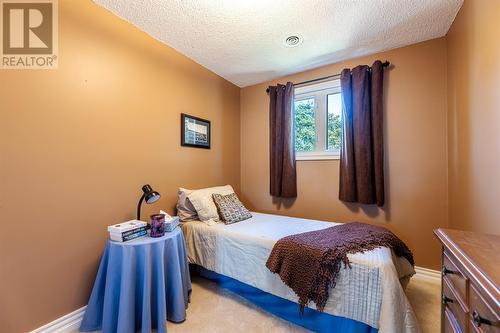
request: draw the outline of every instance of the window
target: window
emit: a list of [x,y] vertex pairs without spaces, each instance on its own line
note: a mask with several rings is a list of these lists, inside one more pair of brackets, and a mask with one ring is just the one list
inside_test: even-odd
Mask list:
[[337,79],[301,87],[295,88],[294,121],[296,160],[305,160],[338,159],[340,156],[340,151],[342,136],[342,107],[340,89],[340,81]]

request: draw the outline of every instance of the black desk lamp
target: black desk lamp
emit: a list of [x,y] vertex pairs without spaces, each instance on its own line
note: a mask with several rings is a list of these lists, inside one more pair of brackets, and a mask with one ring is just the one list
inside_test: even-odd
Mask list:
[[142,188],[143,193],[138,203],[137,210],[137,220],[140,220],[141,205],[142,205],[143,200],[145,200],[147,204],[151,204],[159,200],[160,198],[160,194],[152,189],[150,185],[146,183]]

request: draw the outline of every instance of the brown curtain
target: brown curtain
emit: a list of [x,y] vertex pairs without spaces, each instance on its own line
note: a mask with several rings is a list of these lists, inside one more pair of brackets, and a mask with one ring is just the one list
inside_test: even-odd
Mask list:
[[294,91],[292,82],[289,82],[285,85],[269,86],[270,109],[270,195],[277,197],[297,197],[296,174],[296,168],[294,142],[293,121],[293,113]]
[[356,67],[352,70],[344,69],[341,74],[341,83],[343,110],[343,141],[341,149],[339,195],[339,199],[346,202],[355,202],[365,204],[375,204],[379,206],[384,206],[383,123],[383,73],[384,67],[381,61],[375,61],[371,68],[365,65]]

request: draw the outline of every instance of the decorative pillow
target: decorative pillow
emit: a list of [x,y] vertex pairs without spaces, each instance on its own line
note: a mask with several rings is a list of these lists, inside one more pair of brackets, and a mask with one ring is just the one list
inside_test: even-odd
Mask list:
[[178,192],[177,211],[178,216],[180,221],[198,220],[198,215],[195,208],[192,204],[188,198],[188,195],[194,191],[187,189],[183,188],[179,188]]
[[251,213],[246,209],[240,201],[235,193],[232,193],[227,195],[215,194],[212,195],[214,202],[218,209],[220,215],[225,224],[230,224],[244,220],[252,217]]
[[210,220],[217,221],[220,219],[214,202],[212,198],[212,194],[221,194],[225,195],[229,194],[234,193],[233,188],[229,185],[224,186],[214,187],[202,189],[192,191],[188,196],[189,201],[190,201],[196,210],[199,220],[205,222]]

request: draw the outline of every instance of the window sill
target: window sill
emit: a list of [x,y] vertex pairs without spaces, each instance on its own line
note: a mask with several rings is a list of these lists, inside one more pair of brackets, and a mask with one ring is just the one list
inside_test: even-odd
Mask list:
[[327,154],[314,154],[316,155],[310,154],[312,155],[296,155],[296,161],[308,161],[327,160],[338,160],[340,159],[340,155],[335,155],[331,154],[325,155]]

